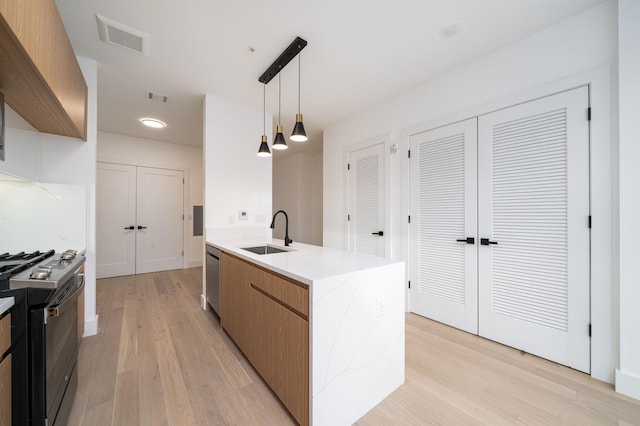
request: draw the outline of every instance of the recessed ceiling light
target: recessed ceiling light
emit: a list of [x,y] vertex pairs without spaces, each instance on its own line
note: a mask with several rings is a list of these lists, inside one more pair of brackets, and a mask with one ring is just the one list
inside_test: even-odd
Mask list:
[[455,37],[461,34],[464,30],[466,26],[466,21],[462,20],[457,21],[452,23],[441,28],[439,34],[441,38],[446,39],[450,39]]
[[165,123],[159,120],[151,118],[144,118],[139,121],[144,125],[153,128],[162,128],[167,127]]

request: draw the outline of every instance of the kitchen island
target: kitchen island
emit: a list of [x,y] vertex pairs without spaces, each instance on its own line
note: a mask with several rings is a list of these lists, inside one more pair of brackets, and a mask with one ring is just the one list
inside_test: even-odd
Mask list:
[[[317,425],[346,425],[354,423],[404,382],[404,311],[405,304],[404,263],[377,257],[297,243],[285,248],[281,239],[206,241],[221,250],[221,324],[299,423]],[[287,251],[271,254],[258,254],[242,249],[267,245]]]

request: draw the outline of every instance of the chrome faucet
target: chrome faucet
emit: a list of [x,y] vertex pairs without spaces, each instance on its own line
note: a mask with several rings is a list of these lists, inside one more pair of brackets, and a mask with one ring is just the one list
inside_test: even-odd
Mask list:
[[278,210],[278,211],[274,213],[270,227],[272,229],[274,229],[275,225],[275,221],[276,217],[279,213],[283,213],[285,217],[285,236],[284,238],[285,246],[289,246],[293,241],[289,238],[288,231],[288,217],[287,213],[283,210]]

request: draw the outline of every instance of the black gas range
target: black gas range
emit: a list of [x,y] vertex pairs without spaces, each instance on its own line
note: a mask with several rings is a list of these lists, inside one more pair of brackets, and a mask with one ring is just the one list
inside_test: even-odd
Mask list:
[[84,276],[79,272],[85,261],[84,257],[71,250],[60,253],[51,250],[44,252],[35,251],[30,253],[0,254],[0,297],[15,297],[11,320],[12,380],[12,422],[13,426],[66,424],[77,386],[77,374],[75,370],[79,343],[78,332],[77,299],[84,286]]

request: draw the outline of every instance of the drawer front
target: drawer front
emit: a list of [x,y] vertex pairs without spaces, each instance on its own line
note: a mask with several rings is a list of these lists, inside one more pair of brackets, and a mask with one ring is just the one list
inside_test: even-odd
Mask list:
[[4,353],[9,349],[11,341],[11,314],[6,314],[0,321],[0,359]]
[[[278,300],[286,307],[294,311],[304,317],[304,319],[308,319],[309,311],[309,294],[307,285],[296,283],[272,274],[266,271],[265,273],[252,275],[261,277],[258,279],[250,281],[252,285],[264,293]],[[252,266],[249,266],[254,269],[258,269]]]

